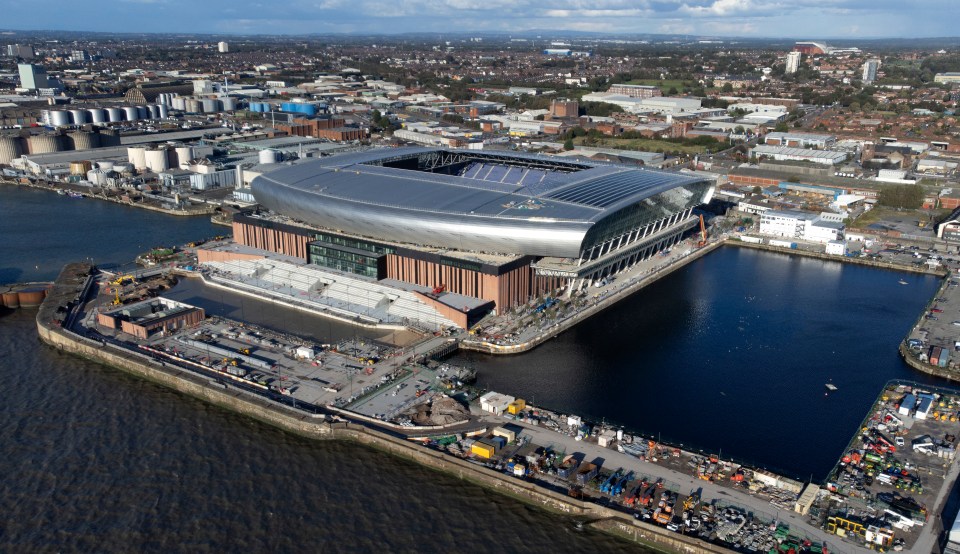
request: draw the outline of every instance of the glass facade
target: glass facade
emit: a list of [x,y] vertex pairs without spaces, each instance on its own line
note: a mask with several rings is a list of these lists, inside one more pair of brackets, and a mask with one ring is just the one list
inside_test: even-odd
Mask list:
[[589,230],[583,242],[583,251],[635,229],[701,204],[706,193],[714,185],[706,181],[701,181],[668,190],[664,192],[617,211],[599,222]]
[[381,260],[385,255],[395,253],[395,249],[389,246],[368,242],[363,240],[319,232],[314,234],[315,240],[308,244],[308,263],[375,279],[381,278]]

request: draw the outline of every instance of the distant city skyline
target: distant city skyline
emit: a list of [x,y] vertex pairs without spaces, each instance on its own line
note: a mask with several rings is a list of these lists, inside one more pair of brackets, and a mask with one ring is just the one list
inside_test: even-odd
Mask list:
[[294,0],[276,4],[255,0],[197,2],[192,0],[93,0],[77,2],[49,1],[9,3],[5,8],[4,29],[63,31],[240,34],[385,34],[415,32],[522,32],[532,30],[579,31],[609,33],[689,34],[711,36],[758,38],[788,37],[797,39],[916,38],[958,36],[955,22],[960,14],[960,2],[953,0],[793,0],[784,3],[765,0],[532,0]]

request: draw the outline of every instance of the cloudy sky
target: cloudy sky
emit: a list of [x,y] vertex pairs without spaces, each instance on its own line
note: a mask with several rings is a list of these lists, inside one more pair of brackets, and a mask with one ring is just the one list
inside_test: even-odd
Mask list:
[[274,2],[267,0],[12,0],[0,2],[3,12],[0,28],[91,31],[232,33],[249,34],[452,32],[494,31],[507,32],[550,29],[623,33],[673,33],[727,36],[803,38],[940,37],[960,35],[956,22],[960,19],[960,0],[286,0]]

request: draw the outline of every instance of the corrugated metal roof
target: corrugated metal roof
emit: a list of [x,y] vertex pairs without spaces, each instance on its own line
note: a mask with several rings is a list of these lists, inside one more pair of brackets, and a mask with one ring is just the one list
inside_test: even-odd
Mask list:
[[[701,181],[699,177],[607,164],[566,160],[529,154],[499,152],[491,153],[413,147],[409,148],[369,150],[283,166],[260,177],[275,184],[303,190],[319,196],[373,205],[418,210],[528,219],[546,218],[571,221],[597,221],[610,211],[685,184]],[[508,163],[540,162],[557,166],[560,170],[551,172],[549,178],[528,184],[511,184],[437,173],[391,167],[377,164],[433,152],[456,154],[487,159],[492,164],[498,159]]]

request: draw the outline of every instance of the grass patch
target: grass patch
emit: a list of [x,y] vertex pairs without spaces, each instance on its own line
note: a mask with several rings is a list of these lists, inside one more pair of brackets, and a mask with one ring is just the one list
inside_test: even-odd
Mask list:
[[603,137],[595,139],[591,141],[589,137],[577,137],[573,139],[575,145],[591,147],[610,148],[624,150],[655,152],[659,150],[669,152],[677,151],[688,154],[700,154],[706,151],[706,146],[688,146],[663,140],[651,139],[624,139],[609,137]]
[[642,79],[638,80],[631,80],[625,84],[638,85],[659,86],[663,94],[667,94],[667,93],[671,87],[675,88],[680,92],[684,87],[684,80],[672,79],[663,80],[655,79]]

